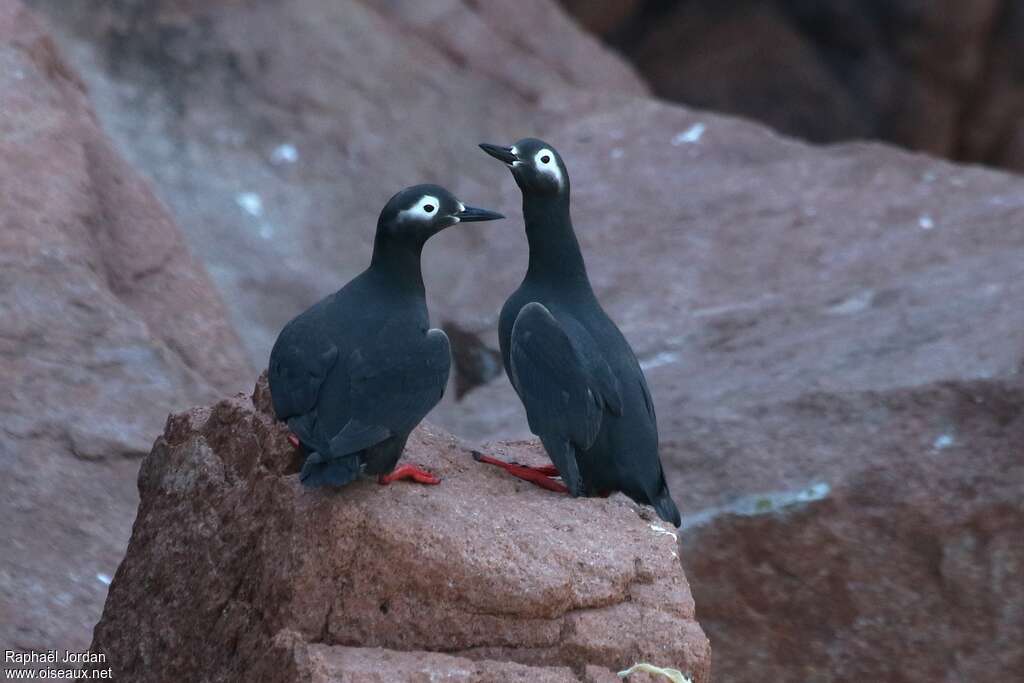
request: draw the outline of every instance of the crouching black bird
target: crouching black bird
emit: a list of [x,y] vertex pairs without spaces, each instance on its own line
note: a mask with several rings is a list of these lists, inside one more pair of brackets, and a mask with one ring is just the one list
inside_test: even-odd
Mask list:
[[506,301],[499,319],[499,338],[505,370],[525,407],[531,431],[539,437],[563,481],[564,488],[551,480],[552,468],[531,468],[482,456],[477,459],[503,467],[518,476],[553,490],[566,490],[573,496],[605,495],[618,490],[640,503],[652,505],[661,518],[679,527],[681,517],[668,489],[659,457],[655,410],[643,372],[628,342],[601,307],[591,287],[570,217],[570,187],[566,166],[552,146],[538,139],[524,139],[509,147],[481,144],[482,150],[508,165],[523,195],[523,210],[529,247],[529,266],[522,284]]
[[440,483],[436,477],[412,465],[396,466],[411,431],[441,399],[447,382],[451,363],[448,338],[442,330],[430,328],[421,269],[421,253],[426,241],[443,229],[461,222],[494,220],[504,216],[491,211],[465,206],[444,188],[434,185],[418,185],[401,191],[389,200],[379,216],[370,266],[341,289],[312,306],[285,326],[272,349],[269,364],[269,383],[275,415],[289,426],[292,442],[307,454],[300,476],[305,485],[344,485],[363,473],[378,476],[381,484],[404,478],[430,484]]

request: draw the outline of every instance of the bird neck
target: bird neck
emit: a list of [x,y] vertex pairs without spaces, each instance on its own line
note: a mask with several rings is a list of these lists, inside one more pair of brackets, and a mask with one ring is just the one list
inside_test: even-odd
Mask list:
[[537,281],[556,281],[561,284],[568,282],[590,287],[582,254],[571,221],[568,196],[538,196],[524,195],[523,210],[529,249],[529,262],[527,278]]
[[375,238],[373,253],[369,270],[380,276],[389,287],[425,295],[425,291],[421,266],[421,256],[424,243],[411,241],[407,239],[396,239],[379,231]]

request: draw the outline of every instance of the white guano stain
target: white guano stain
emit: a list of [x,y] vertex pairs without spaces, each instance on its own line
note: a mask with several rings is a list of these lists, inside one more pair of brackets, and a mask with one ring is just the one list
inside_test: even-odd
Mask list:
[[706,509],[683,517],[681,526],[684,530],[704,525],[719,517],[727,515],[754,516],[778,513],[813,502],[825,499],[832,490],[827,482],[815,482],[803,488],[795,490],[762,493],[743,496],[730,503]]
[[290,143],[282,143],[272,150],[270,158],[272,163],[277,164],[293,164],[297,162],[299,158],[299,154],[296,146]]
[[693,683],[691,679],[678,670],[672,668],[660,667],[644,662],[634,664],[631,668],[618,672],[617,676],[624,679],[636,673],[648,673],[666,678],[673,683]]
[[262,217],[264,210],[263,203],[259,194],[252,192],[243,192],[237,194],[235,198],[236,204],[245,212],[254,217]]
[[680,354],[673,352],[661,352],[651,357],[640,361],[640,368],[645,371],[659,367],[672,364],[678,362],[680,358]]
[[850,315],[862,312],[870,307],[873,302],[875,295],[874,290],[865,290],[827,308],[827,312],[834,315]]
[[703,122],[698,122],[685,131],[679,133],[672,138],[671,143],[674,146],[679,146],[685,144],[694,144],[699,143],[706,130],[706,126]]
[[648,526],[655,534],[669,536],[673,542],[671,554],[674,559],[678,559],[678,555],[675,549],[678,542],[678,537],[677,533],[656,523],[653,523]]

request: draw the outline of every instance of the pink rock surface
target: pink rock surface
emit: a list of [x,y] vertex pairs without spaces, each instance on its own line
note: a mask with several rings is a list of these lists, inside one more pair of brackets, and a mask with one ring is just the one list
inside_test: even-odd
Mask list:
[[[1005,580],[1020,573],[1021,557],[1012,538],[1024,515],[1020,428],[1024,279],[1024,181],[1015,176],[941,162],[871,144],[815,148],[791,142],[749,123],[633,100],[542,133],[559,148],[573,177],[575,223],[598,294],[632,343],[647,371],[658,412],[667,477],[684,516],[683,557],[722,678],[729,681],[961,680],[1013,678],[1022,668],[1024,629],[1017,593]],[[521,408],[505,379],[478,389],[432,415],[455,432],[484,440],[527,436]],[[496,309],[522,276],[525,245],[521,236],[503,233],[466,273],[467,283],[487,278],[498,286],[466,287],[448,299],[456,306]],[[499,210],[515,216],[515,194]]]
[[[71,8],[62,0],[34,0],[47,14],[63,44],[81,65],[105,125],[130,160],[153,179],[223,293],[254,364],[264,364],[277,332],[291,317],[362,270],[369,259],[377,213],[391,195],[403,187],[422,182],[439,183],[474,205],[489,206],[500,198],[491,164],[475,146],[481,140],[528,134],[546,114],[536,104],[548,93],[597,92],[642,95],[647,89],[626,64],[577,27],[553,0],[530,0],[509,5],[498,1],[442,0],[438,2],[322,0],[184,2],[180,0],[109,0]],[[433,240],[426,252],[425,274],[435,316],[447,311],[445,295],[459,281],[462,256],[482,250],[490,236],[508,226],[478,225],[451,230]]]
[[[690,672],[695,681],[709,681],[710,649],[698,623],[673,538],[623,497],[580,501],[538,489],[476,462],[456,439],[429,426],[416,431],[404,457],[442,476],[437,487],[359,481],[339,491],[304,489],[295,474],[299,463],[282,426],[271,418],[265,380],[260,380],[253,403],[243,397],[173,416],[139,473],[140,505],[127,555],[115,578],[91,648],[106,653],[117,677],[135,680],[178,680],[202,675],[213,680],[361,680],[369,668],[450,675],[467,667],[480,669],[471,680],[579,680],[590,666],[611,673],[639,661],[654,661]],[[498,450],[502,456],[536,462],[542,457],[534,446],[511,444]]]
[[147,185],[117,155],[99,127],[80,79],[63,59],[36,19],[16,1],[0,3],[0,352],[0,452],[4,474],[0,487],[0,517],[4,518],[0,558],[0,642],[10,649],[84,648],[127,539],[136,499],[133,484],[139,456],[147,452],[167,412],[236,388],[249,367],[217,294],[168,214]]
[[[452,320],[487,340],[496,312],[524,272],[526,253],[517,193],[506,171],[473,147],[476,141],[509,142],[526,133],[549,138],[570,164],[577,228],[599,296],[639,353],[655,396],[670,484],[686,516],[682,555],[716,651],[716,666],[728,680],[1004,680],[1018,676],[1024,631],[1011,578],[1021,573],[1012,535],[1020,520],[1019,371],[1024,343],[1024,187],[1020,178],[864,144],[811,148],[742,121],[651,101],[620,63],[574,31],[547,42],[492,14],[497,3],[464,3],[465,17],[454,3],[260,2],[117,2],[78,16],[65,2],[36,2],[52,9],[61,40],[83,69],[104,123],[133,163],[153,177],[227,297],[253,357],[261,361],[280,324],[365,265],[375,212],[395,188],[422,180],[441,181],[472,201],[505,211],[508,222],[448,232],[428,248],[426,269],[435,321]],[[527,437],[523,412],[506,381],[500,379],[436,410],[430,419],[474,441]],[[295,630],[304,644],[312,628],[369,639],[320,644],[357,648],[352,661],[372,659],[364,647],[406,651],[373,621],[349,623],[335,615]],[[1010,153],[1013,85],[1002,83],[999,98],[979,100],[977,111],[996,120],[984,145]],[[73,496],[63,460],[43,471],[37,459],[14,472],[21,490]],[[949,132],[946,97],[928,88],[899,97],[916,113],[936,116],[937,125],[911,124],[913,133]],[[91,496],[124,496],[125,503],[89,523],[127,529],[131,498],[110,479],[92,483]],[[807,52],[784,23],[749,43],[781,47],[772,59],[800,61]],[[563,642],[521,665],[587,672]],[[976,60],[943,53],[940,41],[920,53],[934,62],[934,45],[958,84],[975,72]],[[446,656],[498,662],[513,657],[498,644],[476,651],[463,640]],[[436,638],[469,638],[454,626],[448,635],[411,628],[409,649],[438,646]],[[978,3],[970,21],[952,20],[949,36],[985,24],[988,3]],[[564,26],[552,11],[530,2],[535,27]],[[985,64],[1012,72],[1012,52],[1001,48]],[[741,23],[707,32],[707,39],[748,35]],[[822,79],[820,64],[788,72]],[[132,408],[161,394],[127,394]],[[101,466],[131,471],[131,463],[109,458]],[[107,452],[79,436],[80,452]],[[529,56],[515,53],[516,40],[530,40]],[[81,516],[101,514],[83,500]],[[73,544],[77,527],[56,542]]]

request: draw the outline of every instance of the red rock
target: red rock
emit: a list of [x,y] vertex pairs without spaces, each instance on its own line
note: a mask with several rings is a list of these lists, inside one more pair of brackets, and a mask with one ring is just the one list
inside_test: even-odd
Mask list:
[[[497,4],[475,3],[464,32],[451,34],[449,24],[423,25],[420,3],[340,3],[330,0],[260,3],[243,1],[133,0],[89,3],[31,0],[46,13],[72,69],[37,22],[15,2],[3,3],[0,39],[4,69],[3,144],[2,324],[3,434],[0,447],[12,473],[1,490],[10,531],[0,570],[0,639],[19,648],[83,647],[131,528],[137,455],[147,452],[166,413],[236,388],[251,373],[217,295],[149,186],[120,160],[99,128],[96,114],[129,162],[153,179],[226,295],[251,356],[260,364],[282,322],[365,266],[377,211],[395,188],[437,177],[466,163],[492,170],[471,143],[518,123],[545,89],[586,87],[646,91],[640,80],[549,2],[524,3],[521,24],[497,20]],[[467,174],[458,189],[485,206],[497,192]],[[466,250],[484,245],[484,230],[451,237]],[[521,33],[533,20],[559,34],[558,41]],[[496,55],[513,56],[524,39],[531,48],[505,70]],[[574,62],[562,69],[546,68],[557,60]],[[377,92],[380,82],[391,86],[387,99]]]
[[934,384],[894,392],[807,396],[789,404],[744,411],[726,423],[703,423],[679,448],[678,468],[702,489],[697,495],[718,498],[712,488],[750,491],[746,498],[691,513],[692,526],[681,533],[684,563],[694,585],[699,614],[716,650],[716,675],[728,681],[975,680],[1015,680],[1024,670],[1024,585],[1018,580],[1024,570],[1022,486],[1024,475],[1021,445],[1024,440],[1024,392],[997,381]]
[[626,28],[643,4],[643,0],[560,0],[560,4],[586,29],[592,33],[603,36],[613,34]]
[[216,292],[167,213],[144,182],[118,157],[99,127],[82,84],[32,14],[15,2],[0,3],[0,297],[0,445],[4,474],[0,487],[0,512],[4,527],[0,571],[0,641],[15,649],[84,648],[127,538],[136,498],[133,488],[139,455],[146,453],[168,412],[235,388],[249,369]]
[[[583,89],[643,95],[647,89],[630,68],[583,31],[551,0],[518,2],[514,13],[501,1],[379,2],[296,0],[284,3],[162,0],[105,1],[70,9],[64,0],[35,0],[49,15],[63,43],[82,66],[103,120],[132,163],[151,176],[222,291],[255,365],[264,363],[278,331],[294,315],[362,270],[368,261],[378,210],[397,189],[419,182],[437,182],[483,207],[498,200],[494,169],[475,143],[529,130],[542,115],[535,105],[547,92]],[[438,236],[424,256],[433,313],[440,317],[446,310],[444,295],[459,278],[457,256],[479,250],[498,227],[471,226]]]
[[1017,124],[1024,109],[1024,89],[1014,71],[1024,36],[1024,6],[1010,0],[981,0],[977,2],[897,0],[883,3],[837,0],[818,3],[794,0],[766,3],[723,3],[716,0],[670,3],[643,0],[635,2],[595,2],[560,0],[581,22],[631,59],[658,95],[675,101],[757,119],[785,133],[821,143],[874,137],[910,148],[955,159],[980,162],[1019,170],[1024,168],[1024,152],[1017,142]]
[[[513,181],[471,143],[537,133],[559,147],[572,171],[576,224],[598,293],[646,365],[659,414],[670,484],[690,522],[684,553],[724,669],[735,680],[806,680],[829,669],[879,680],[939,677],[1011,680],[1019,669],[1021,630],[1009,578],[1019,574],[1016,551],[1005,546],[1022,508],[1006,492],[1021,489],[1016,407],[1023,343],[1024,186],[1019,178],[861,144],[814,149],[737,120],[648,101],[624,85],[620,93],[544,86],[534,95],[516,91],[525,78],[484,60],[509,49],[505,33],[491,46],[430,39],[430,16],[397,14],[370,3],[150,3],[111,4],[133,11],[102,18],[96,33],[59,13],[64,41],[82,64],[104,120],[131,159],[155,178],[227,294],[257,359],[282,321],[365,265],[371,224],[386,195],[415,176],[438,180],[511,217],[495,229],[448,231],[427,252],[427,274],[435,320],[452,319],[477,332],[521,279],[526,253]],[[869,59],[860,64],[858,101],[934,150],[947,146],[958,93],[977,76],[979,43],[991,4],[958,4],[943,41],[913,45],[905,59],[936,67],[940,77],[914,86],[903,61]],[[522,408],[503,378],[430,416],[458,434],[482,439],[526,436]],[[1014,155],[1017,86],[1000,76],[965,109],[963,120],[978,121],[958,156]],[[829,101],[827,121],[848,122],[820,64],[804,64],[807,36],[776,15],[768,40],[749,25],[752,45],[780,45],[779,61],[812,81],[810,102]],[[881,40],[859,3],[812,5],[837,12],[827,24],[859,46]],[[1012,74],[1015,4],[993,32],[1000,42],[983,69]],[[818,484],[828,484],[826,497],[776,515],[729,515],[728,510],[764,510]],[[544,83],[587,81],[581,72],[537,75]],[[744,35],[742,21],[735,20],[708,37]],[[283,143],[295,143],[297,163],[273,155]],[[359,641],[358,661],[374,658],[363,649],[395,644]],[[944,40],[964,42],[941,55]]]
[[[684,515],[683,557],[722,678],[729,681],[882,680],[1011,680],[1021,669],[1024,635],[1017,591],[1005,579],[1019,574],[1021,557],[1011,539],[1024,518],[1020,409],[1020,365],[1024,344],[1024,260],[1024,180],[1015,176],[941,162],[875,145],[814,148],[784,139],[749,123],[632,100],[541,132],[565,157],[572,177],[574,221],[597,293],[638,353],[654,393],[669,484]],[[483,440],[527,436],[519,401],[503,379],[431,414],[455,433]],[[466,284],[487,278],[488,287],[466,286],[447,298],[461,311],[495,310],[523,275],[525,237],[506,230],[465,269]],[[736,515],[732,511],[773,512],[778,500],[800,503],[800,491],[809,499],[788,514]],[[512,192],[501,211],[516,216],[516,196]]]
[[[709,647],[693,615],[693,604],[670,537],[624,497],[580,501],[543,491],[478,464],[453,437],[427,426],[414,433],[405,457],[443,477],[438,488],[399,484],[383,487],[365,479],[338,491],[304,489],[296,477],[298,463],[283,426],[272,419],[264,379],[254,394],[258,410],[244,397],[173,416],[139,473],[140,506],[126,557],[116,575],[91,649],[106,653],[118,679],[175,680],[200,676],[228,680],[361,680],[373,666],[396,675],[455,675],[456,671],[479,670],[471,680],[575,680],[590,665],[609,674],[642,659],[689,670],[696,681],[709,681]],[[509,444],[500,455],[532,462],[543,457],[535,446]]]

